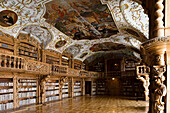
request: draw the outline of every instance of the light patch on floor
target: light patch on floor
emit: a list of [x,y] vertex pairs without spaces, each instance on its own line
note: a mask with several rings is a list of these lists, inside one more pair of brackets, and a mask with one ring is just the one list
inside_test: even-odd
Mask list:
[[130,100],[116,97],[106,96],[84,96],[80,96],[82,97],[70,98],[66,99],[61,101],[50,103],[43,105],[39,105],[31,106],[21,110],[14,111],[11,113],[147,113],[149,108],[149,102],[143,101]]

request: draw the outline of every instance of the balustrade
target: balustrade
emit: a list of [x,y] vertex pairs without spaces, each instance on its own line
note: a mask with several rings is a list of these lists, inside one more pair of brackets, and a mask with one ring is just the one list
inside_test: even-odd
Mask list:
[[100,76],[99,72],[89,72],[89,76],[92,77],[99,77]]
[[82,70],[79,72],[79,76],[86,77],[90,76],[89,75],[88,71]]
[[25,60],[24,58],[12,55],[0,54],[0,70],[4,70],[3,71],[7,69],[8,70],[14,70],[20,72],[20,70],[31,73],[36,74],[51,74],[55,75],[60,74],[64,74],[69,76],[73,76],[92,77],[98,77],[101,75],[97,72],[89,72],[84,70],[80,70],[69,68],[66,66],[55,64],[50,64],[37,61],[31,60]]
[[50,64],[45,63],[31,60],[28,60],[26,63],[26,71],[40,74],[50,74]]
[[71,76],[79,76],[79,70],[74,69],[70,68],[68,70],[68,75]]
[[25,62],[24,58],[12,55],[0,54],[0,70],[1,68],[4,72],[4,69],[18,69],[16,70],[20,69],[18,70],[24,70],[25,68]]
[[150,70],[150,68],[149,67],[144,65],[141,65],[136,67],[137,71],[137,75],[143,74],[141,75],[149,74]]
[[68,66],[64,66],[56,64],[52,64],[51,66],[51,70],[53,75],[60,74],[67,74],[68,72]]

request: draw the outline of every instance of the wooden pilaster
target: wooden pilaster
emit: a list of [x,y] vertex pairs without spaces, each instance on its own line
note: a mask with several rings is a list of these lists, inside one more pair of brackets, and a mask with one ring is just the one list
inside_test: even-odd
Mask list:
[[13,107],[14,109],[18,107],[19,107],[19,103],[18,90],[18,84],[17,80],[18,82],[17,75],[14,75],[13,80]]

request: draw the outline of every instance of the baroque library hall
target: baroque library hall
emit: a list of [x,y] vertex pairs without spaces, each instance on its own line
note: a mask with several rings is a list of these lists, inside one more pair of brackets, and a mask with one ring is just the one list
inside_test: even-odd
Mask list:
[[91,113],[170,113],[170,21],[170,0],[0,0],[0,113]]

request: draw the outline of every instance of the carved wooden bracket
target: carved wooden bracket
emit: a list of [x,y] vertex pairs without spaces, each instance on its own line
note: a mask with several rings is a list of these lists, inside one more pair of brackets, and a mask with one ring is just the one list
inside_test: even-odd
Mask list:
[[149,88],[150,82],[149,81],[150,77],[149,79],[150,68],[149,67],[144,65],[140,65],[139,67],[138,65],[136,71],[137,69],[137,79],[141,80],[143,82],[143,86],[145,90],[144,92],[145,94],[145,100],[149,100]]

